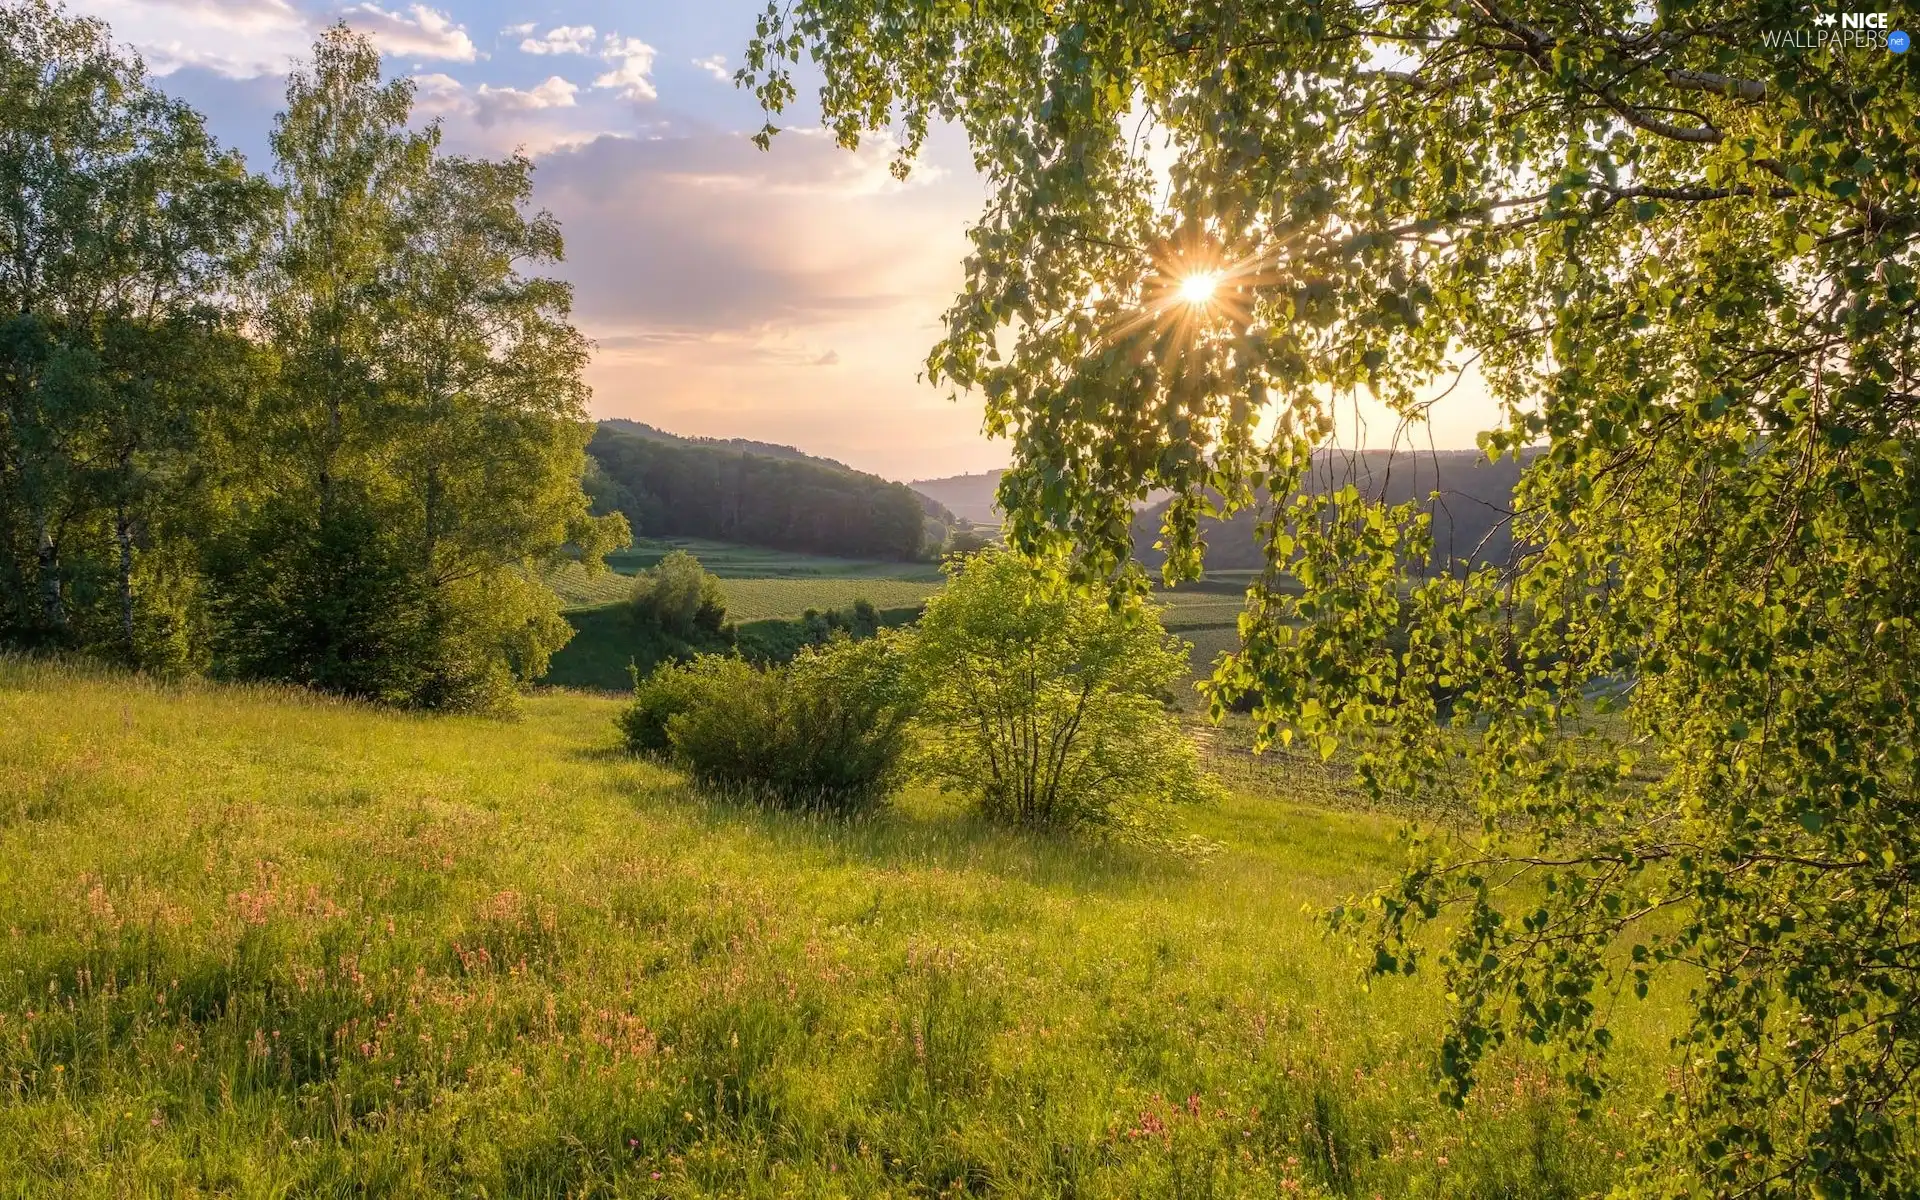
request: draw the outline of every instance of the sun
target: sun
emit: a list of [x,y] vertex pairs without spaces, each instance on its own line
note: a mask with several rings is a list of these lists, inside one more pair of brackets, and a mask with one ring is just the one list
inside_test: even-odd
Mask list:
[[1201,271],[1184,276],[1180,281],[1177,288],[1178,297],[1190,305],[1199,306],[1211,302],[1220,281],[1220,273],[1216,271]]

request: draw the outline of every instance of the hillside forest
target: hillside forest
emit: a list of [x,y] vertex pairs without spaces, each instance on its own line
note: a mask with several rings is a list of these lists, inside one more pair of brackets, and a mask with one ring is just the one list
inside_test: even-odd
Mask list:
[[792,451],[758,444],[738,445],[673,438],[631,423],[605,422],[596,431],[587,449],[597,467],[589,483],[597,511],[621,513],[633,528],[652,536],[698,538],[846,558],[909,561],[938,555],[946,535],[945,510],[905,486]]

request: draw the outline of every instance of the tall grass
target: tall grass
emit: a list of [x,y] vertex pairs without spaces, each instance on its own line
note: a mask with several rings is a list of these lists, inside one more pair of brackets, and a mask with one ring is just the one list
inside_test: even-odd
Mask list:
[[1395,844],[1382,819],[1240,794],[1195,821],[1225,848],[1206,863],[992,830],[938,795],[908,794],[893,812],[852,823],[776,813],[691,792],[677,776],[616,752],[612,701],[563,693],[534,698],[519,723],[399,716],[279,690],[167,685],[68,667],[0,660],[0,1193],[25,1195],[234,1194],[900,1196],[1569,1196],[1595,1193],[1613,1179],[1628,1133],[1610,1114],[1579,1121],[1545,1068],[1519,1052],[1501,1055],[1464,1112],[1434,1101],[1428,1068],[1438,1003],[1423,980],[1362,990],[1355,961],[1311,914],[1393,869]]

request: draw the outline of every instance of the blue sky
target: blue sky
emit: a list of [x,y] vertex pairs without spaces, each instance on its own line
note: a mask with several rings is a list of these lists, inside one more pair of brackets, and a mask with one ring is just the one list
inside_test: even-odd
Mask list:
[[590,371],[596,415],[634,417],[677,432],[787,442],[893,478],[919,478],[1004,466],[1007,450],[981,436],[978,401],[954,401],[916,377],[960,281],[965,229],[983,198],[958,136],[940,137],[922,171],[904,185],[886,175],[884,144],[848,154],[808,125],[816,118],[806,107],[782,122],[796,128],[763,154],[745,140],[763,119],[755,101],[730,82],[763,5],[755,0],[718,0],[698,4],[441,0],[434,4],[313,0],[68,0],[75,10],[106,19],[118,39],[136,46],[164,87],[205,111],[216,134],[267,170],[266,134],[281,103],[286,70],[336,17],[374,36],[392,73],[416,77],[420,116],[441,119],[449,149],[474,154],[524,150],[536,159],[536,202],[560,217],[569,247],[561,273],[576,285],[576,322],[598,344]]

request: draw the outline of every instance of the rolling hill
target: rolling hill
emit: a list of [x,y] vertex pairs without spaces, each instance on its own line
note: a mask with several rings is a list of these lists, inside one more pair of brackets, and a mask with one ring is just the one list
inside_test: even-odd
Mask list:
[[[1435,554],[1455,562],[1494,563],[1507,561],[1512,549],[1511,531],[1505,523],[1521,465],[1507,458],[1491,464],[1480,451],[1401,452],[1369,451],[1319,455],[1308,486],[1314,493],[1335,490],[1351,482],[1367,497],[1400,503],[1440,493],[1433,507],[1433,538]],[[1224,521],[1202,519],[1202,534],[1208,544],[1206,564],[1210,571],[1244,571],[1264,568],[1264,553],[1255,535],[1257,522],[1271,510],[1271,502],[1263,502]],[[1136,558],[1155,569],[1165,560],[1154,547],[1167,503],[1163,501],[1139,512],[1132,527]]]
[[599,511],[622,511],[639,533],[649,537],[692,537],[764,548],[861,559],[914,561],[939,548],[951,515],[906,486],[785,447],[741,440],[686,439],[627,421],[601,423],[587,449],[595,464],[586,483]]
[[995,502],[996,491],[1004,471],[996,470],[974,474],[966,474],[934,479],[913,481],[908,486],[948,510],[955,516],[982,524],[998,524],[1002,518]]

